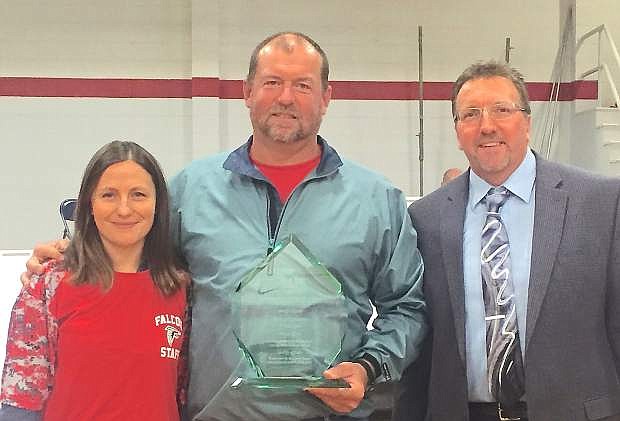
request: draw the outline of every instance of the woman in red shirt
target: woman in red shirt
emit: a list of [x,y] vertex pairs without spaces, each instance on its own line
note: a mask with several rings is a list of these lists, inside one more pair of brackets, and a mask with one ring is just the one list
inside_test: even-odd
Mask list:
[[151,154],[135,143],[115,141],[101,148],[90,161],[84,173],[79,194],[74,237],[62,261],[48,261],[42,275],[34,277],[30,285],[23,288],[12,311],[2,383],[0,420],[42,420],[46,421],[125,420],[175,421],[179,419],[177,398],[183,394],[184,376],[183,350],[187,333],[186,294],[187,278],[176,259],[169,232],[168,194],[161,169]]

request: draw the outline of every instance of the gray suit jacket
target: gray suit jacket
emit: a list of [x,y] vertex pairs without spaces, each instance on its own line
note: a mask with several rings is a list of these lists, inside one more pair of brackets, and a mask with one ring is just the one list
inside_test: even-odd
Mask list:
[[[528,301],[525,363],[526,397],[530,421],[620,420],[620,181],[598,176],[573,168],[547,161],[537,156],[535,213]],[[465,349],[465,313],[463,267],[463,226],[469,186],[467,172],[452,182],[414,203],[409,210],[418,234],[419,247],[425,263],[424,286],[432,331],[424,354],[408,369],[397,391],[394,420],[468,421],[468,406]]]

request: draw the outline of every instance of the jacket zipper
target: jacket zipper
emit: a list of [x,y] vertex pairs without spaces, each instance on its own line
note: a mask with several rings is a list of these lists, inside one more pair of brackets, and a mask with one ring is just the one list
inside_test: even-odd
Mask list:
[[[278,217],[276,228],[272,236],[271,221],[270,215],[271,209],[271,198],[268,189],[266,194],[267,198],[267,225],[269,241],[267,252],[267,256],[273,252],[285,211],[293,193],[303,182],[302,182],[293,190],[287,199],[282,208]],[[269,187],[273,188],[275,192],[275,188],[269,184]]]
[[271,208],[271,200],[269,192],[269,188],[272,188],[277,195],[278,193],[274,186],[269,182],[265,180],[267,187],[266,195],[267,197],[267,213],[266,217],[267,221],[268,236],[269,240],[267,252],[267,256],[273,252],[284,215],[286,209],[294,193],[303,185],[315,179],[325,177],[331,174],[334,170],[322,175],[317,175],[315,174],[301,181],[291,192],[280,212],[275,230],[272,237],[270,212]]

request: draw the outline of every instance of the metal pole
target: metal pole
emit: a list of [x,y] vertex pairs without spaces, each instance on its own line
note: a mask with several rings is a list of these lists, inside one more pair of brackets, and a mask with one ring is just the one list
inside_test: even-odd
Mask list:
[[419,127],[419,132],[418,136],[419,140],[419,164],[420,162],[419,171],[419,195],[423,197],[424,191],[424,119],[424,106],[423,101],[424,95],[423,82],[424,84],[423,73],[423,57],[422,26],[418,26],[419,54]]
[[510,63],[510,50],[512,49],[511,45],[511,41],[510,37],[506,37],[505,42],[505,61],[507,64]]

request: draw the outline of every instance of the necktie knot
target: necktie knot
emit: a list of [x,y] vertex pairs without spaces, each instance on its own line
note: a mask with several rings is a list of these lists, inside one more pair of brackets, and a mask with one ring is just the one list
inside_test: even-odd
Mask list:
[[486,204],[488,212],[498,213],[500,208],[505,204],[510,195],[510,191],[504,186],[498,187],[493,187],[489,189],[483,200]]

